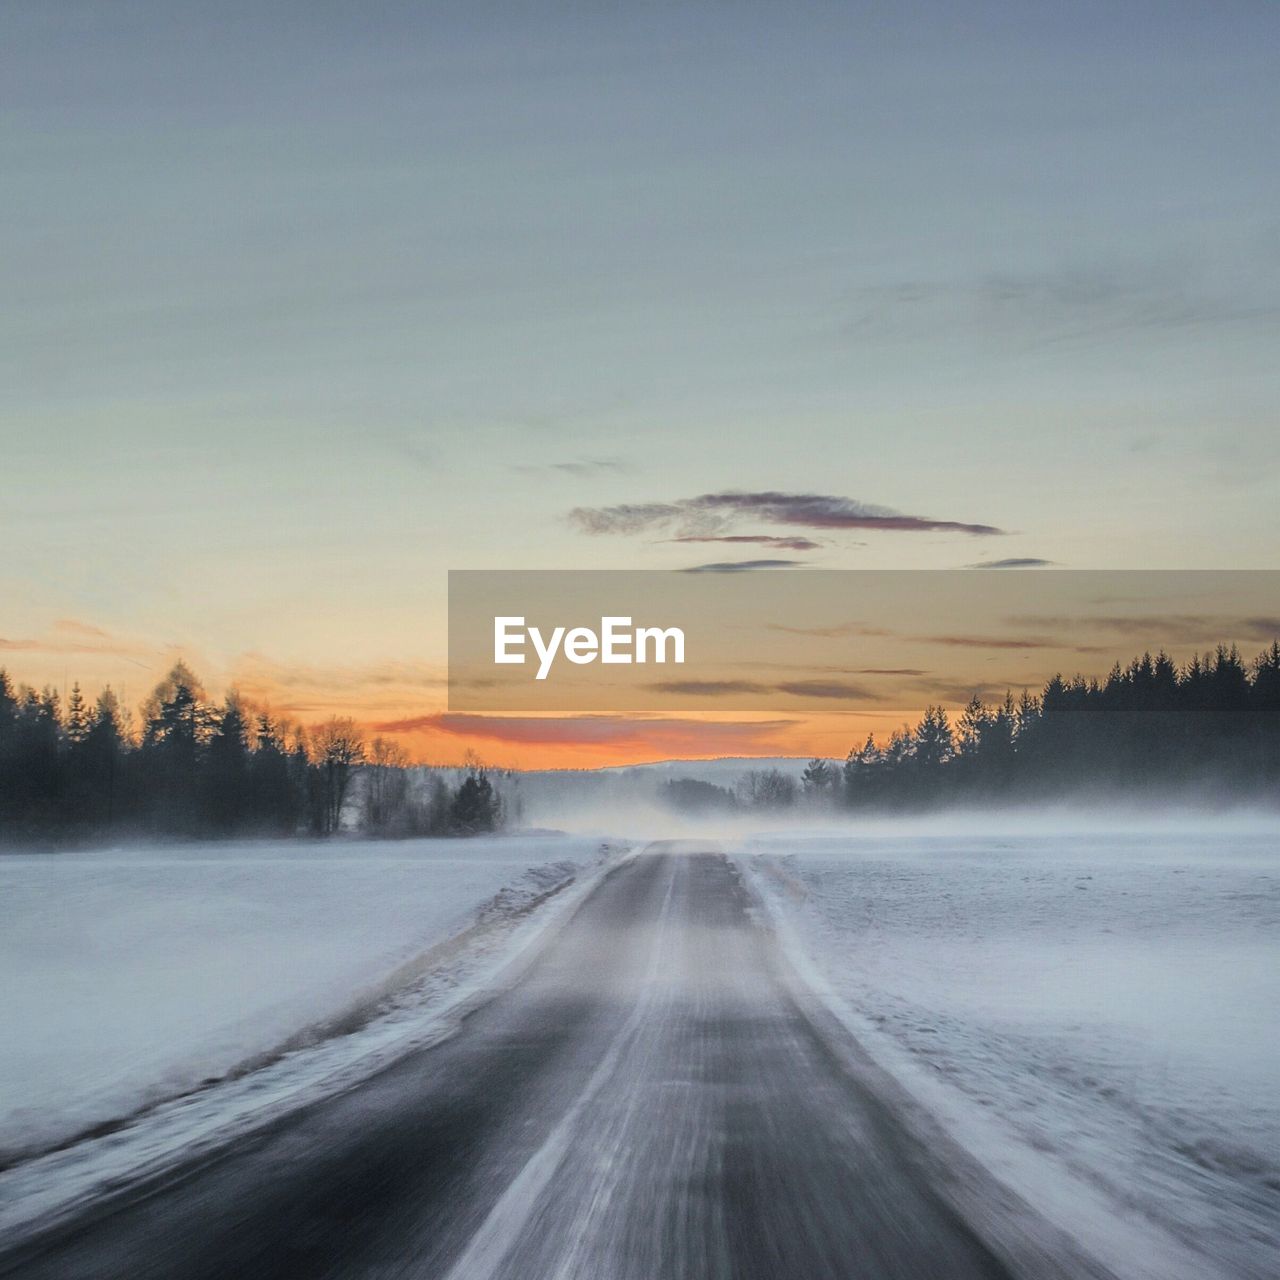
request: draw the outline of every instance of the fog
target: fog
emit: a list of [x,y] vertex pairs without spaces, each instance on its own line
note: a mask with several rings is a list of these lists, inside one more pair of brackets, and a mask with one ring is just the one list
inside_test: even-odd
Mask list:
[[[533,771],[505,776],[498,784],[515,830],[559,830],[576,834],[615,833],[638,839],[704,838],[734,843],[763,832],[827,833],[885,837],[991,835],[1050,837],[1071,833],[1179,834],[1190,828],[1235,835],[1280,833],[1280,798],[1275,805],[1209,787],[1174,789],[1139,797],[1110,790],[1086,789],[1040,802],[954,803],[919,810],[849,809],[829,796],[809,797],[799,781],[808,761],[794,758],[681,761],[590,771]],[[754,807],[742,795],[746,779],[775,771],[796,783],[793,802],[775,807]],[[687,781],[718,789],[723,803],[698,812],[674,802],[667,788]]]
[[[0,1065],[0,1227],[16,1233],[139,1175],[230,1144],[299,1106],[340,1098],[427,1045],[465,1043],[470,1015],[510,988],[512,1054],[533,1054],[557,1022],[572,1048],[509,1069],[503,1052],[481,1053],[485,1072],[525,1071],[550,1098],[524,1124],[564,1113],[559,1135],[524,1183],[518,1142],[493,1176],[502,1214],[459,1255],[502,1249],[536,1267],[582,1240],[602,1275],[673,1262],[641,1240],[620,1264],[617,1252],[653,1215],[675,1210],[662,1181],[678,1162],[691,1186],[712,1175],[716,1135],[759,1147],[766,1168],[791,1167],[775,1107],[812,1119],[806,1150],[854,1125],[867,1088],[907,1130],[933,1133],[926,1146],[963,1219],[1008,1243],[1041,1223],[1079,1242],[1120,1280],[1263,1280],[1280,1244],[1280,1095],[1274,1070],[1280,1025],[1280,815],[1256,806],[1081,797],[1040,806],[947,809],[901,816],[839,809],[798,792],[790,805],[752,807],[751,772],[799,778],[805,761],[710,761],[583,773],[498,775],[510,828],[485,838],[151,844],[0,859],[0,1020],[29,1032],[5,1040]],[[879,1231],[842,1203],[854,1167],[902,1176],[893,1146],[833,1148],[797,1165],[775,1219],[810,1218],[836,1242],[855,1229]],[[796,1008],[820,1010],[856,1049],[823,1032],[857,1085],[844,1110],[818,1122],[812,1102],[835,1086],[804,1046],[821,1019],[796,1027]],[[898,1243],[961,1257],[921,1206]],[[595,1160],[608,1160],[617,1209],[599,1218]],[[403,1107],[421,1106],[435,1069],[408,1075]],[[724,808],[689,814],[671,803],[691,795]],[[296,1152],[280,1168],[305,1179],[310,1165]],[[1016,1212],[990,1182],[1017,1188]],[[689,778],[719,792],[670,786]],[[533,1232],[539,1214],[557,1230]],[[733,1126],[715,1109],[735,1105]]]

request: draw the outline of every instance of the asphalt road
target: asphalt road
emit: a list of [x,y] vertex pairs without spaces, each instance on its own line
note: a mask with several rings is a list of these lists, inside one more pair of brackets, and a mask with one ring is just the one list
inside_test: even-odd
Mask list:
[[516,985],[471,1015],[453,1039],[409,1057],[352,1091],[293,1115],[197,1167],[121,1199],[0,1264],[0,1275],[46,1280],[173,1280],[375,1278],[674,1280],[924,1277],[956,1280],[1009,1274],[928,1185],[889,1109],[854,1081],[780,979],[771,937],[754,923],[737,874],[723,856],[654,846],[608,876]]

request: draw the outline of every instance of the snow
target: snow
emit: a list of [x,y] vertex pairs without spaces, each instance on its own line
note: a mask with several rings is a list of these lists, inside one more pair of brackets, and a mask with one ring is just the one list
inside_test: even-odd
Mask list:
[[860,1041],[979,1157],[1043,1211],[1096,1249],[1123,1275],[1182,1275],[1271,1276],[1280,1239],[1280,834],[1276,827],[1122,831],[940,835],[881,830],[857,837],[783,833],[747,839],[740,860],[807,978],[825,991]]
[[0,1162],[9,1164],[182,1094],[366,1022],[389,996],[430,972],[442,942],[478,923],[510,922],[599,859],[600,839],[549,836],[383,842],[207,844],[0,858],[0,1023],[11,1032],[0,1039]]
[[[799,974],[904,1090],[999,1179],[1103,1260],[1121,1280],[1256,1280],[1273,1275],[1280,1239],[1280,830],[1274,819],[1104,823],[1094,816],[863,823],[856,835],[826,829],[742,836],[736,854]],[[125,1182],[210,1149],[292,1107],[352,1084],[400,1054],[444,1037],[487,991],[510,982],[627,846],[554,833],[456,841],[213,844],[0,857],[0,1141],[0,1231],[12,1238]]]

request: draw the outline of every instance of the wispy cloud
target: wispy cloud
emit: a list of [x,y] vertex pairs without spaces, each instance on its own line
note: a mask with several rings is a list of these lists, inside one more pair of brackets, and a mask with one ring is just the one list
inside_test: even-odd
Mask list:
[[808,538],[798,536],[742,535],[686,535],[666,540],[675,543],[705,543],[750,544],[765,546],[774,549],[800,552],[817,549],[823,544]]
[[967,703],[975,695],[985,702],[1000,702],[1008,692],[1018,693],[1024,689],[1039,690],[1046,681],[1039,678],[1020,677],[1008,680],[980,679],[968,681],[958,678],[953,680],[937,679],[922,681],[912,685],[914,690],[931,698],[955,705]]
[[559,474],[577,478],[590,478],[608,474],[630,474],[636,469],[628,460],[617,456],[588,456],[579,458],[537,463],[515,464],[513,469],[523,474]]
[[[912,634],[869,626],[854,621],[813,628],[778,623],[769,624],[769,629],[791,634],[827,639],[850,638],[894,638],[906,643],[939,645],[952,648],[998,650],[1026,650],[1057,649],[1085,653],[1102,652],[1102,647],[1074,643],[1068,638],[1040,634],[1015,636],[955,633],[933,634]],[[1041,629],[1056,629],[1067,620],[1050,618],[1010,618],[1005,621],[1012,625],[1037,626]],[[889,671],[885,668],[884,674],[910,674]]]
[[56,632],[61,632],[111,642],[112,638],[109,632],[100,627],[72,618],[62,618],[54,621],[51,629]]
[[779,692],[792,696],[807,698],[851,700],[874,700],[879,696],[862,686],[847,682],[832,680],[809,679],[782,683],[777,686]]
[[681,571],[688,573],[732,573],[791,568],[800,565],[799,561],[784,559],[753,559],[744,561],[730,562],[713,562],[689,567]]
[[789,634],[822,638],[862,637],[881,638],[892,636],[893,632],[883,628],[868,626],[862,623],[850,621],[826,626],[808,627],[777,623],[768,624],[767,629]]
[[862,686],[845,681],[830,679],[805,679],[772,683],[749,681],[682,680],[654,682],[647,686],[652,691],[669,695],[693,697],[723,697],[767,695],[777,693],[799,698],[855,700],[878,700],[880,696]]
[[723,533],[736,520],[749,519],[765,523],[821,530],[865,530],[885,532],[955,532],[975,536],[994,536],[1005,532],[996,526],[908,514],[843,496],[772,491],[723,491],[675,501],[574,508],[568,514],[569,522],[587,534],[637,534],[673,526],[681,537],[708,537]]
[[1130,638],[1135,642],[1174,645],[1212,645],[1220,642],[1243,641],[1267,643],[1280,636],[1280,615],[1242,617],[1202,614],[1168,614],[1074,616],[1016,615],[1006,619],[1011,625],[1053,629],[1068,633],[1092,631]]
[[440,665],[413,661],[387,661],[348,665],[334,664],[324,665],[281,661],[261,652],[250,651],[237,656],[228,673],[227,683],[252,703],[307,721],[332,714],[352,714],[361,720],[390,715],[405,706],[420,705],[424,696],[439,697],[446,687],[446,672]]
[[981,635],[944,635],[909,637],[921,642],[960,648],[1014,650],[1027,650],[1077,648],[1060,639],[1040,636],[1012,637]]
[[442,734],[450,737],[523,746],[572,746],[651,747],[659,751],[747,750],[767,746],[772,737],[798,723],[790,719],[742,722],[705,720],[679,717],[649,717],[618,715],[594,715],[549,717],[485,715],[446,712],[386,721],[372,726],[376,732]]
[[654,682],[646,686],[655,692],[679,696],[704,697],[729,697],[733,696],[767,694],[774,686],[758,682],[735,680],[678,680]]
[[967,564],[965,568],[973,570],[1034,568],[1051,566],[1054,562],[1049,560],[1036,557],[1010,557],[996,560]]
[[53,622],[45,634],[14,637],[0,637],[0,652],[63,656],[86,656],[99,655],[117,658],[143,668],[149,668],[160,652],[159,647],[116,636],[97,626],[72,618],[62,618]]
[[952,280],[908,280],[856,288],[849,293],[851,316],[843,328],[848,336],[864,341],[910,341],[949,335],[964,339],[1001,338],[1025,349],[1058,344],[1097,343],[1121,333],[1177,331],[1225,323],[1274,322],[1280,315],[1274,302],[1229,294],[1208,285],[1188,262],[1117,262],[1098,266],[1020,273],[996,273]]

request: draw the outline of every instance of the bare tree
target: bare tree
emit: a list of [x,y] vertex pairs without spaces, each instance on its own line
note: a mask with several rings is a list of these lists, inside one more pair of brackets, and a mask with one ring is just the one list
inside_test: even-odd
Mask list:
[[375,737],[371,743],[363,773],[365,781],[364,800],[365,827],[373,834],[386,834],[394,829],[404,809],[408,787],[408,754],[401,745],[383,737]]
[[745,807],[769,809],[789,807],[795,803],[799,789],[795,779],[775,769],[746,772],[738,781],[738,794]]
[[334,717],[314,729],[311,735],[311,750],[318,775],[319,791],[318,813],[320,833],[327,835],[338,830],[353,772],[365,759],[365,747],[356,725],[350,718]]

